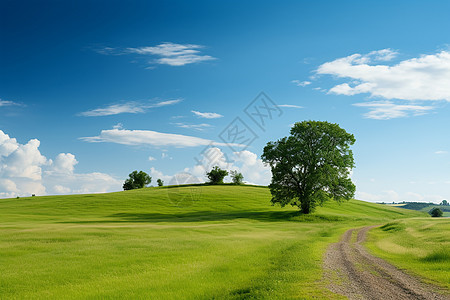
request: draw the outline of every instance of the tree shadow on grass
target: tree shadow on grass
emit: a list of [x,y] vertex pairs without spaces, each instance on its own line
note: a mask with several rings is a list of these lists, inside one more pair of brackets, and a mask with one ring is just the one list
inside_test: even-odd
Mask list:
[[266,222],[289,221],[294,217],[299,215],[299,211],[281,211],[277,212],[271,211],[234,211],[228,212],[206,211],[200,211],[196,212],[191,212],[170,214],[158,213],[127,213],[129,212],[118,213],[106,216],[101,220],[80,220],[63,223],[113,223],[128,222],[149,223],[172,222],[195,222],[218,221],[229,221],[239,219],[244,219],[262,221]]
[[312,214],[308,215],[304,215],[297,211],[230,211],[226,212],[210,211],[198,211],[196,212],[191,212],[167,214],[163,213],[142,213],[126,212],[118,213],[106,216],[98,220],[86,220],[68,221],[62,223],[127,223],[125,222],[138,223],[185,222],[195,222],[230,221],[239,219],[243,220],[243,219],[267,222],[281,222],[285,221],[302,222],[308,222],[312,223],[321,222],[332,222],[345,220],[345,217],[340,217],[324,215],[318,215]]

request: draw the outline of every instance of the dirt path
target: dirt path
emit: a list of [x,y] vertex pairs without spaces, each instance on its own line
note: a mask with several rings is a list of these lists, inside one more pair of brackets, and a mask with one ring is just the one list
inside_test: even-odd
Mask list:
[[[328,288],[334,292],[346,296],[350,299],[399,299],[397,300],[406,299],[410,300],[417,299],[450,299],[450,298],[436,293],[432,291],[433,287],[427,286],[416,279],[406,274],[385,261],[369,254],[361,244],[365,239],[367,231],[376,226],[372,226],[359,229],[353,229],[346,231],[340,242],[335,244],[331,245],[326,254],[324,263],[325,275],[324,273],[325,280],[329,283]],[[353,232],[357,232],[356,238],[352,236]]]

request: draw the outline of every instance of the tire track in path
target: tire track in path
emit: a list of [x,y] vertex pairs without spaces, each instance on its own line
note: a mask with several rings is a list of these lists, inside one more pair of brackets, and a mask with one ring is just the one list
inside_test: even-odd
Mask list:
[[[401,300],[430,299],[449,300],[449,297],[435,292],[438,288],[426,285],[415,278],[403,272],[392,265],[381,259],[370,255],[361,244],[365,239],[368,231],[377,226],[371,226],[358,229],[351,229],[345,232],[340,242],[331,245],[326,253],[324,263],[324,280],[329,283],[328,288],[333,292],[346,296],[350,299],[368,299],[373,300],[378,299],[383,300],[392,299]],[[356,237],[352,234],[356,232]]]

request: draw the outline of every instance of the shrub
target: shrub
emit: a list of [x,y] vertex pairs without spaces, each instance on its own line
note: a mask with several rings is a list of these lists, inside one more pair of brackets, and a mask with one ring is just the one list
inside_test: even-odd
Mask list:
[[434,208],[433,209],[429,211],[429,214],[433,217],[442,217],[443,213],[441,209],[436,207]]
[[223,184],[223,181],[224,177],[228,175],[228,171],[220,169],[218,166],[215,166],[210,172],[206,173],[207,176],[210,181],[208,182],[211,184]]
[[243,178],[244,178],[242,174],[242,173],[235,171],[230,171],[233,184],[238,185],[244,184],[243,183]]

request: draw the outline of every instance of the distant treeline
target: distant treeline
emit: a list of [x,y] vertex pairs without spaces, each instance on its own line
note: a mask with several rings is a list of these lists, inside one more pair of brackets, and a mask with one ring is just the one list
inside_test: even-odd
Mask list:
[[441,205],[430,202],[428,203],[424,202],[403,202],[398,204],[402,204],[404,203],[404,205],[398,207],[400,207],[406,209],[421,211],[422,210],[425,208],[431,209],[435,207],[439,207],[443,212],[450,212],[450,206],[446,205]]

